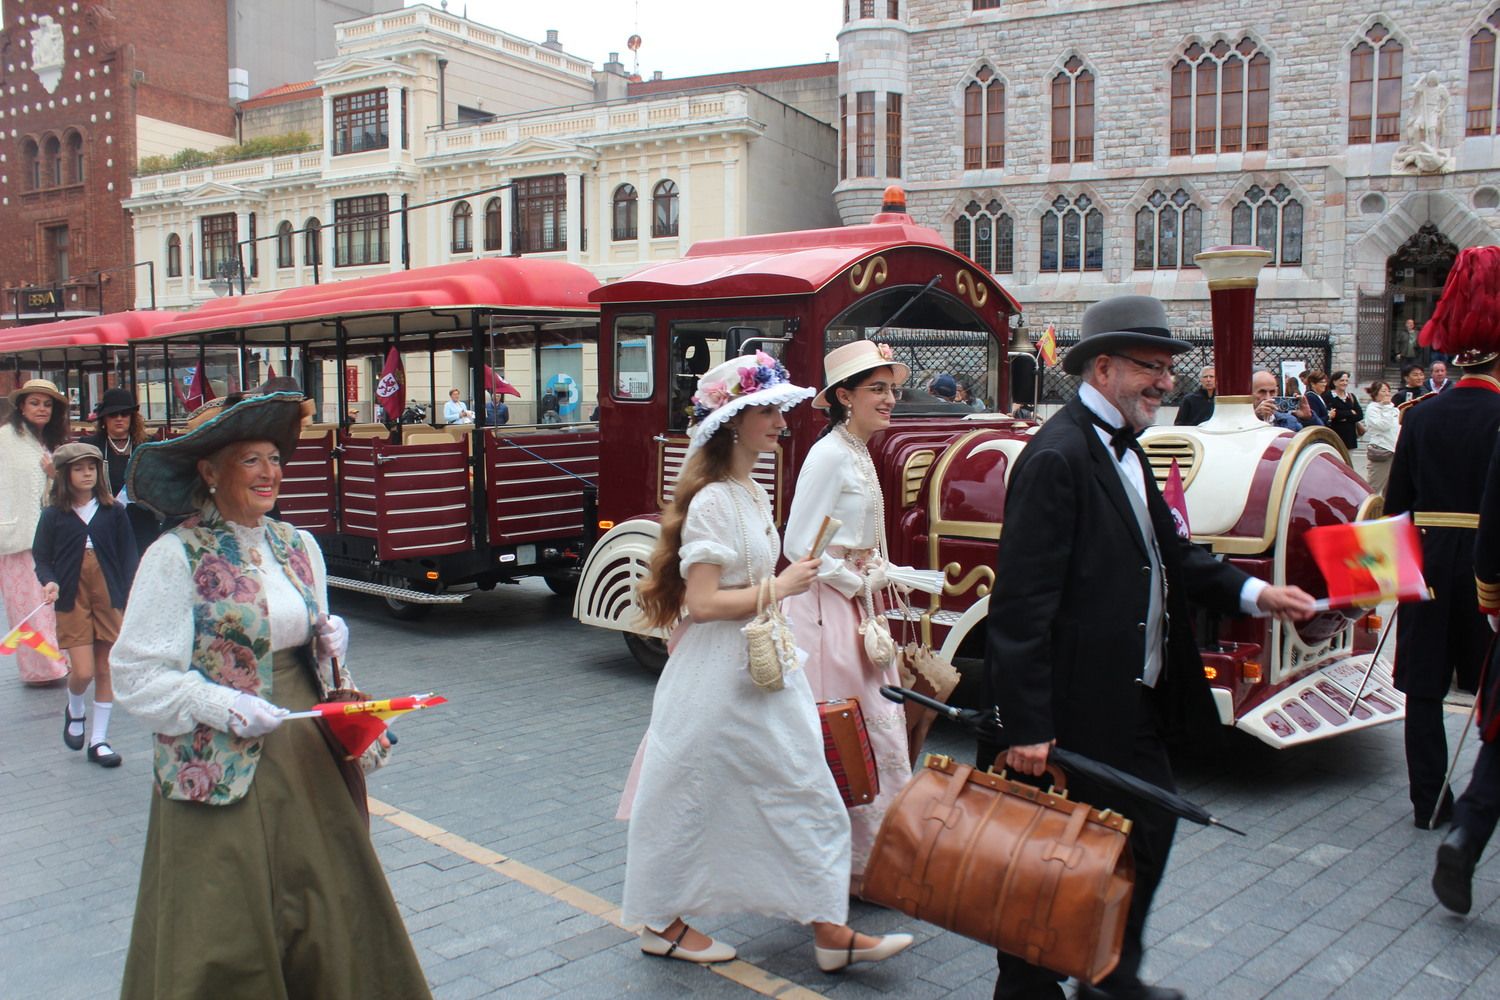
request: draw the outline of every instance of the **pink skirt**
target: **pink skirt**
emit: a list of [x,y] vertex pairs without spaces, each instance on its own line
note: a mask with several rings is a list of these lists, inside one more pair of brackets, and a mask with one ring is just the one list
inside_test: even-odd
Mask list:
[[858,629],[861,618],[857,603],[827,584],[817,581],[807,593],[786,599],[782,605],[799,648],[809,655],[804,667],[816,701],[857,697],[866,723],[879,774],[880,791],[873,803],[849,808],[852,831],[852,874],[861,877],[886,810],[911,776],[904,709],[879,695],[879,686],[900,684],[896,665],[880,671],[868,661]]
[[[27,627],[38,633],[56,650],[58,642],[55,610],[53,604],[45,604],[41,585],[37,578],[32,552],[26,551],[0,555],[0,593],[5,607],[7,631],[40,605],[44,605],[26,620]],[[15,651],[20,678],[26,684],[44,684],[65,677],[69,671],[62,660],[53,660],[23,644]]]

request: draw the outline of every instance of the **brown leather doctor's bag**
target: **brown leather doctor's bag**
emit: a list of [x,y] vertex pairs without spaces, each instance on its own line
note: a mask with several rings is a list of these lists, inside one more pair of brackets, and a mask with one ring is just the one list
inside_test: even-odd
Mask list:
[[1092,984],[1106,976],[1118,962],[1134,881],[1133,858],[1127,846],[1130,819],[1067,799],[1062,772],[1049,767],[1054,785],[1050,792],[935,755],[918,771],[890,807],[880,828],[866,872],[864,898],[987,944],[1035,964]]

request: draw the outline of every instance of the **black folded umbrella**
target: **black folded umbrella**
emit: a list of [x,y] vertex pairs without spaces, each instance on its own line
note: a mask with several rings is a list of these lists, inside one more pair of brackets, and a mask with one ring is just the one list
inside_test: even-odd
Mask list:
[[[1241,836],[1243,832],[1227,825],[1201,806],[1174,792],[1107,764],[1069,750],[1053,746],[1050,753],[1050,760],[1071,773],[1132,797],[1140,802],[1158,807],[1197,824],[1218,827]],[[1002,728],[997,707],[987,711],[963,709],[945,704],[911,690],[894,686],[881,686],[880,693],[889,700],[900,703],[909,699],[969,728],[978,735],[993,739],[1002,737]]]

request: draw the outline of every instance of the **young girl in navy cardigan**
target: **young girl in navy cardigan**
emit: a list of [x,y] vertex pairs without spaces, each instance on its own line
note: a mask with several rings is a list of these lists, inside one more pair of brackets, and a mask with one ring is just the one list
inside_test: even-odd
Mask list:
[[70,664],[63,742],[73,751],[84,748],[85,691],[94,682],[93,724],[88,743],[88,760],[107,768],[120,766],[121,759],[106,740],[113,697],[109,669],[109,654],[117,635],[138,559],[133,530],[124,507],[115,501],[103,470],[103,455],[94,446],[75,442],[58,448],[53,454],[54,475],[49,506],[41,514],[32,548],[37,573],[47,600],[57,606],[59,646],[67,653]]

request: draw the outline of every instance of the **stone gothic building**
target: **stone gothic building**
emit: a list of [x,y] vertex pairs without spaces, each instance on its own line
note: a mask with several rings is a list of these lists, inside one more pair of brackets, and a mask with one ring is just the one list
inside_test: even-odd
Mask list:
[[1426,321],[1457,249],[1496,242],[1500,205],[1496,51],[1500,14],[1497,0],[967,0],[842,0],[845,22],[840,34],[838,207],[846,224],[868,219],[887,183],[906,186],[913,214],[992,271],[1024,303],[1033,337],[1048,323],[1071,328],[1089,303],[1122,291],[1159,295],[1178,324],[1207,326],[1208,294],[1191,256],[1201,248],[1233,242],[1264,245],[1276,255],[1262,276],[1258,322],[1267,328],[1326,328],[1333,340],[1334,364],[1370,378],[1405,355],[1404,320]]

